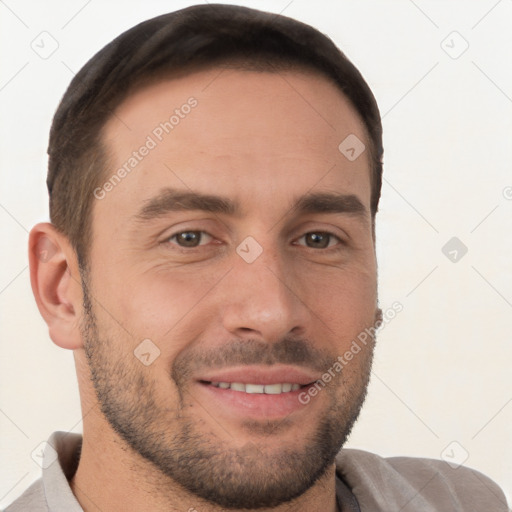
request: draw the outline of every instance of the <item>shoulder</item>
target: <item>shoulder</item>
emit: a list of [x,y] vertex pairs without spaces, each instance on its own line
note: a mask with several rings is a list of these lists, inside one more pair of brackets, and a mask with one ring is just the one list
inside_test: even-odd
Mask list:
[[43,453],[42,478],[34,482],[22,495],[6,508],[4,512],[47,512],[61,510],[68,512],[83,511],[69,486],[69,480],[77,469],[82,439],[82,435],[66,432],[54,432],[49,438]]
[[337,471],[350,487],[358,500],[362,511],[399,510],[403,512],[437,512],[441,511],[460,512],[466,511],[477,512],[508,512],[505,496],[497,484],[478,471],[462,466],[455,468],[441,460],[407,457],[384,458],[378,455],[360,450],[342,449],[336,459]]
[[4,510],[4,512],[48,512],[49,510],[45,496],[44,487],[42,479],[38,479],[29,487],[25,490],[23,494]]

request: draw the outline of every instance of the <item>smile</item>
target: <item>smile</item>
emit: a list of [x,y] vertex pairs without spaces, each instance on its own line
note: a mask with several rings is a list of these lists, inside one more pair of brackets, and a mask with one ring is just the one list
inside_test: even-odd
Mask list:
[[209,384],[215,387],[223,389],[230,389],[234,391],[242,392],[250,394],[267,394],[276,395],[298,390],[302,387],[300,384],[285,383],[265,384],[267,385],[236,382],[210,382]]

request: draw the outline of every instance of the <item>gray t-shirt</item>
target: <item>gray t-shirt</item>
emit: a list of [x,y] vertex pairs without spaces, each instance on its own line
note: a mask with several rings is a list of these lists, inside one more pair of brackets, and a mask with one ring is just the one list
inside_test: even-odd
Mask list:
[[[442,461],[436,460],[404,457],[386,458],[361,450],[343,449],[336,458],[337,477],[335,490],[341,512],[507,512],[508,508],[504,494],[497,485],[481,473],[465,467],[454,468]],[[43,458],[43,476],[29,487],[5,512],[83,512],[68,483],[78,466],[82,435],[55,431],[49,439]]]

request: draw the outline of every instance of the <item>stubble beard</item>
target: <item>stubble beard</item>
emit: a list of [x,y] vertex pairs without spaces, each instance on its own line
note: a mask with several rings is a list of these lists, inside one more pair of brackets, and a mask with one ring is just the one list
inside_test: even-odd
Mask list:
[[[176,382],[180,400],[179,406],[173,410],[156,402],[158,391],[150,371],[137,360],[129,348],[124,354],[114,354],[110,348],[117,345],[100,334],[85,280],[83,277],[84,311],[81,327],[86,356],[97,398],[103,414],[113,429],[135,453],[143,457],[157,469],[159,476],[164,475],[193,495],[226,509],[257,509],[275,507],[300,496],[313,486],[332,466],[336,455],[347,439],[364,403],[373,357],[373,346],[360,356],[365,358],[357,385],[345,382],[343,371],[336,379],[341,379],[339,386],[329,386],[321,391],[329,396],[329,405],[318,420],[316,428],[305,436],[299,449],[285,445],[278,451],[265,449],[265,438],[279,434],[284,422],[246,423],[245,428],[254,433],[254,441],[239,447],[219,438],[211,429],[201,429],[201,423],[188,413],[191,401],[184,386],[187,372],[179,370],[179,364],[173,366],[168,387],[172,393],[172,380]],[[280,362],[288,347],[297,347],[297,342],[283,341],[278,350]],[[345,399],[339,400],[339,387],[344,388]],[[270,351],[268,343],[264,347],[252,346],[259,350]],[[269,354],[261,354],[261,358],[269,358]],[[289,352],[290,358],[297,357]]]

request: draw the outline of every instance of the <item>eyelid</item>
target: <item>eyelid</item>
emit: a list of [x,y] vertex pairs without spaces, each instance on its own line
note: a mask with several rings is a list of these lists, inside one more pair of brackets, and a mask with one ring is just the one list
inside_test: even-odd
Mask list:
[[[181,229],[174,232],[168,236],[163,239],[161,243],[170,243],[181,249],[194,249],[202,246],[208,244],[206,243],[202,243],[205,235],[209,238],[208,242],[216,238],[208,232],[204,230],[198,229]],[[192,247],[181,246],[178,244],[171,241],[175,238],[180,234],[189,232],[200,233],[201,237],[200,242],[198,246]]]
[[294,243],[303,238],[307,235],[312,233],[319,234],[324,234],[329,236],[338,240],[338,243],[333,246],[329,246],[325,248],[319,248],[321,249],[310,247],[304,244],[297,244],[305,247],[308,249],[312,249],[317,251],[322,250],[327,251],[325,250],[331,249],[337,246],[346,245],[346,241],[338,235],[331,231],[319,229],[317,230],[309,230],[294,240]]
[[214,238],[219,238],[219,236],[212,234],[220,232],[216,223],[216,219],[206,218],[193,218],[184,219],[171,225],[167,225],[159,231],[156,236],[159,243],[165,243],[174,236],[186,232],[194,232],[203,233],[211,236]]
[[294,228],[290,235],[294,237],[293,240],[297,240],[306,234],[315,233],[324,233],[336,238],[342,243],[346,244],[351,238],[347,231],[339,225],[328,221],[309,220],[309,221],[304,222]]

